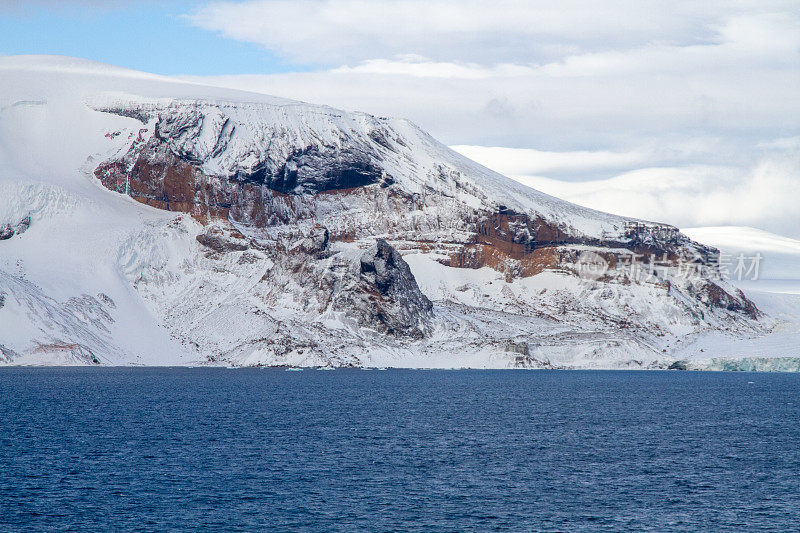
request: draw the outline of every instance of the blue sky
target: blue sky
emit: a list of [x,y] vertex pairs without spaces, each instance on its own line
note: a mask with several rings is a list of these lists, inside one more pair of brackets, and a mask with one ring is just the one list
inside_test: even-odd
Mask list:
[[198,7],[198,3],[189,1],[161,2],[123,2],[115,7],[96,7],[82,3],[57,5],[49,2],[18,5],[0,4],[0,55],[33,54],[55,54],[86,58],[163,75],[186,74],[203,75],[269,73],[308,70],[303,65],[287,63],[262,46],[229,39],[191,24],[184,15],[190,14]]

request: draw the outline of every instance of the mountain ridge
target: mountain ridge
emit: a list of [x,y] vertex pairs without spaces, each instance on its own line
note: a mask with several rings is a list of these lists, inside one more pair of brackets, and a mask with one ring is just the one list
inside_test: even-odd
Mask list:
[[[31,190],[27,203],[0,203],[0,226],[31,217],[30,230],[0,242],[9,253],[3,266],[8,276],[34,276],[50,306],[103,295],[115,305],[104,335],[120,354],[104,348],[89,349],[67,330],[50,327],[39,306],[28,312],[40,330],[1,344],[22,362],[48,352],[42,346],[78,346],[76,361],[133,362],[159,360],[157,338],[182,361],[240,365],[359,366],[487,366],[665,368],[674,361],[668,356],[682,338],[728,329],[750,336],[763,334],[771,323],[739,290],[728,285],[712,267],[717,250],[694,242],[671,226],[628,219],[579,207],[527,188],[460,156],[408,122],[255,95],[256,102],[237,100],[243,94],[127,74],[120,78],[103,68],[91,76],[86,66],[54,68],[51,61],[39,72],[31,63],[15,72],[14,61],[0,60],[0,69],[13,74],[0,83],[0,105],[7,127],[0,129],[2,184],[15,196]],[[46,275],[53,270],[30,247],[59,248],[42,231],[49,227],[74,247],[56,252],[69,282],[60,284]],[[147,349],[121,332],[134,316],[150,315],[136,327],[153,338]],[[375,247],[390,276],[377,284],[363,254]],[[88,279],[83,269],[96,263],[107,273],[104,283]],[[587,258],[606,267],[600,276],[584,276]],[[626,270],[640,259],[649,259],[649,277]],[[678,275],[686,261],[697,271],[693,281]],[[90,307],[68,311],[85,325]],[[80,231],[108,254],[79,242]],[[7,155],[28,140],[29,153]],[[77,231],[63,225],[72,218],[82,220]],[[25,263],[12,275],[11,257]],[[84,123],[85,140],[70,130]],[[37,123],[54,130],[40,136]],[[69,198],[64,211],[52,210]]]

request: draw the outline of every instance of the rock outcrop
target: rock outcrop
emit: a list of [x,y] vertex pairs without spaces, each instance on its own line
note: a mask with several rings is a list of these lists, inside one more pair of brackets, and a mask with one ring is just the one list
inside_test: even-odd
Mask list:
[[346,272],[341,282],[341,287],[333,302],[333,309],[355,318],[359,325],[372,328],[384,333],[395,336],[403,336],[420,339],[431,330],[431,321],[433,317],[433,306],[429,299],[421,292],[409,267],[400,254],[383,239],[378,239],[374,245],[365,250]]
[[14,224],[8,223],[0,225],[0,240],[5,240],[9,239],[15,235],[19,235],[27,231],[31,224],[31,218],[29,215],[24,217]]

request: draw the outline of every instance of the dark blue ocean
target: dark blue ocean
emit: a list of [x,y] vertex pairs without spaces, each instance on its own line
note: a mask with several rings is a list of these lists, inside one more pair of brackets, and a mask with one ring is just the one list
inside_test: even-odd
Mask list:
[[567,371],[312,371],[197,369],[8,368],[0,370],[0,531],[114,531],[405,530],[436,531],[784,531],[800,529],[800,374]]

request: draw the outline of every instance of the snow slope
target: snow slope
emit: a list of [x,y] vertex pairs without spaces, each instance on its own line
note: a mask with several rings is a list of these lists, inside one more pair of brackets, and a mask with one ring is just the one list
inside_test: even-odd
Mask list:
[[[191,364],[332,366],[664,368],[679,358],[695,358],[718,346],[720,356],[744,339],[762,338],[781,319],[749,317],[745,300],[707,268],[699,285],[680,279],[673,265],[645,281],[631,278],[618,264],[607,281],[576,276],[574,260],[584,252],[602,253],[616,261],[633,257],[634,242],[625,228],[632,221],[570,204],[520,185],[453,152],[405,120],[380,118],[266,96],[198,85],[78,59],[44,56],[0,57],[0,237],[0,324],[0,364]],[[667,228],[668,245],[645,231],[637,246],[674,252],[710,252]],[[153,168],[174,182],[166,186],[194,186],[188,208],[175,208],[175,199],[135,188],[158,185]],[[367,180],[365,186],[316,191],[335,165],[351,165],[341,175]],[[254,177],[280,175],[298,180],[296,188],[279,193],[253,192]],[[529,259],[532,226],[552,235],[543,266]],[[93,175],[104,163],[124,178],[112,192]],[[199,193],[220,199],[214,216],[197,216]],[[387,252],[373,264],[375,239],[386,238],[403,256]],[[274,210],[280,222],[258,223],[265,206]],[[474,231],[487,220],[498,220],[482,238]],[[151,182],[130,180],[139,170]],[[414,277],[403,274],[406,261]],[[429,316],[424,297],[433,303]]]

